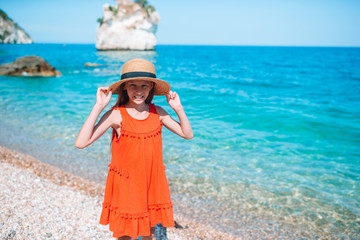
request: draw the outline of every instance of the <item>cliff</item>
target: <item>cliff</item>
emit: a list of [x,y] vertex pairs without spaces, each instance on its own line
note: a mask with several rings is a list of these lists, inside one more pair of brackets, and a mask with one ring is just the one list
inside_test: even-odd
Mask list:
[[27,33],[16,23],[10,18],[9,18],[5,12],[0,9],[0,43],[8,44],[12,44],[16,43],[18,44],[29,43],[33,43],[33,41]]
[[157,41],[155,34],[160,19],[159,15],[152,6],[146,6],[146,1],[137,1],[142,3],[142,6],[139,3],[127,0],[117,0],[117,6],[111,6],[108,4],[103,5],[103,18],[97,20],[99,23],[97,27],[96,40],[96,48],[99,50],[153,50]]

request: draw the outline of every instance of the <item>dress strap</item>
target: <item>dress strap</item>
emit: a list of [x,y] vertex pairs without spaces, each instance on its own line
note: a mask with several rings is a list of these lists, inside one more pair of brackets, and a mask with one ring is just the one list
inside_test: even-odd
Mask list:
[[120,106],[115,109],[118,109],[119,110],[122,118],[122,120],[120,124],[121,128],[121,131],[126,130],[128,130],[129,126],[129,125],[131,122],[131,117],[128,113],[124,105],[120,105]]
[[127,120],[129,116],[127,111],[126,110],[124,105],[119,106],[117,109],[120,110],[121,116],[124,122],[125,118]]
[[[120,110],[121,115],[122,119],[122,121],[120,123],[120,128],[122,131],[123,127],[123,113],[121,112],[121,108],[116,106],[112,106],[111,109]],[[112,139],[115,137],[117,140],[118,142],[118,138],[119,139],[116,131],[114,127],[113,129],[112,134]]]
[[[125,115],[126,110],[124,108],[124,106],[122,105],[120,106],[112,106],[111,109],[119,110],[121,114],[122,120],[124,115]],[[122,122],[119,124],[122,125]],[[124,113],[124,109],[125,111],[125,112]]]
[[151,103],[149,105],[149,111],[153,113],[157,114],[156,108],[155,104]]

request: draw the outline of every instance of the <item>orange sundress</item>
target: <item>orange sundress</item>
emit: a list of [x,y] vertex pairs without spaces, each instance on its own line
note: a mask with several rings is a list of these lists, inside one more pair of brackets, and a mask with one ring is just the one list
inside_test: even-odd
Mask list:
[[169,188],[165,173],[165,167],[163,163],[161,130],[163,125],[160,120],[154,104],[149,104],[150,112],[148,117],[143,120],[138,120],[130,116],[124,106],[110,108],[120,111],[122,117],[121,128],[121,135],[117,136],[115,129],[113,129],[112,138],[111,161],[106,182],[104,200],[102,204],[102,210],[100,218],[100,224],[105,225],[109,224],[109,230],[113,232],[113,237],[129,236],[135,240],[139,236],[146,236],[150,235],[150,228],[161,222],[164,227],[174,227],[173,211]]

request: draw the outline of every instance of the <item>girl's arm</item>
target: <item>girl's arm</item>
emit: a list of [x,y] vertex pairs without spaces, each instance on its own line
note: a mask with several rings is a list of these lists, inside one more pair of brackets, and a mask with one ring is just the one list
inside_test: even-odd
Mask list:
[[176,121],[162,108],[158,106],[157,108],[158,114],[159,112],[161,122],[163,123],[166,128],[178,135],[186,139],[190,139],[193,138],[193,132],[189,121],[187,117],[181,104],[180,99],[177,93],[175,92],[170,91],[166,96],[168,104],[169,104],[176,113],[180,121],[180,123]]
[[110,101],[112,94],[111,90],[107,96],[105,94],[108,88],[104,87],[98,88],[96,96],[97,100],[89,116],[82,127],[76,139],[75,144],[76,147],[81,149],[86,147],[95,141],[101,136],[105,133],[108,128],[113,125],[113,121],[112,110],[107,111],[101,118],[99,122],[95,125],[96,121],[100,114]]

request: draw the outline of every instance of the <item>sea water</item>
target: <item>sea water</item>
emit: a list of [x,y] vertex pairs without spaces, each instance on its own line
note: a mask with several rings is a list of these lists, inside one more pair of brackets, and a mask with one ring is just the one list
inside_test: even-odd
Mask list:
[[[172,195],[191,207],[193,199],[202,199],[195,208],[202,209],[198,215],[210,213],[225,203],[228,208],[220,218],[232,223],[228,231],[236,234],[241,223],[240,214],[248,213],[313,229],[322,236],[360,238],[360,48],[189,46],[157,46],[155,51],[97,51],[93,45],[47,44],[26,45],[0,45],[0,64],[14,61],[18,57],[29,55],[41,56],[62,73],[62,77],[18,77],[0,76],[0,144],[34,156],[40,160],[100,183],[104,185],[110,161],[110,149],[111,129],[86,149],[79,150],[74,146],[75,138],[96,101],[97,87],[108,86],[119,79],[123,63],[133,58],[142,58],[155,63],[158,78],[168,81],[179,96],[193,128],[194,138],[190,141],[182,139],[164,128],[163,136],[164,161]],[[160,105],[176,119],[176,113],[168,106],[164,96],[155,96],[154,103]],[[84,66],[85,62],[98,63],[97,67]],[[103,113],[116,103],[115,96]]]

